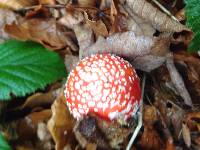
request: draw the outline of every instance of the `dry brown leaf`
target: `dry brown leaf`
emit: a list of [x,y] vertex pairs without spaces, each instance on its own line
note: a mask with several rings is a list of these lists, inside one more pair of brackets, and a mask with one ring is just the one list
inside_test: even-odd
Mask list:
[[186,18],[185,13],[185,9],[184,8],[180,10],[176,13],[175,17],[180,21],[184,21]]
[[17,16],[13,11],[6,9],[0,9],[0,15],[1,13],[0,18],[0,42],[4,42],[2,41],[9,38],[9,35],[3,30],[5,29],[3,29],[6,24],[10,24],[17,21]]
[[87,14],[88,13],[84,12],[84,15],[86,23],[89,27],[90,28],[98,35],[101,35],[106,37],[107,35],[108,37],[108,31],[105,24],[104,24],[102,20],[93,21],[89,19]]
[[21,1],[17,0],[1,0],[0,3],[0,8],[10,8],[15,10],[24,8],[25,7],[30,6],[37,5],[38,1],[39,0],[19,0]]
[[88,50],[86,49],[94,43],[94,39],[92,30],[82,25],[77,25],[74,27],[74,31],[76,35],[79,45],[79,58],[81,59],[83,58],[84,50]]
[[[145,0],[136,0],[134,1],[130,0],[126,0],[127,4],[123,7],[126,9],[130,16],[129,18],[131,18],[133,23],[132,23],[134,31],[137,33],[140,31],[139,33],[146,34],[152,34],[153,31],[152,26],[156,32],[156,30],[160,32],[162,36],[162,32],[167,33],[165,32],[172,34],[173,38],[172,43],[174,44],[178,44],[183,43],[187,47],[189,43],[192,39],[193,38],[193,34],[191,30],[185,26],[178,22],[174,20],[166,14],[162,12],[158,9]],[[134,28],[135,25],[138,28]],[[147,26],[147,28],[144,27]],[[142,24],[139,23],[141,22]]]
[[153,127],[154,126],[149,125],[145,125],[144,127],[144,131],[140,140],[139,141],[141,148],[147,150],[160,150],[160,149],[164,148],[164,144],[160,138],[157,132]]
[[172,54],[169,54],[167,57],[167,63],[166,63],[171,79],[171,80],[174,85],[176,89],[179,93],[180,95],[183,99],[186,105],[188,105],[192,107],[193,105],[192,100],[186,88],[183,80],[181,76],[177,70],[175,66],[173,61],[173,57]]
[[155,29],[159,30],[161,32],[180,32],[184,30],[190,32],[191,32],[190,30],[183,25],[169,17],[168,15],[162,12],[158,9],[145,0],[133,0],[135,1],[130,0],[126,0],[127,4],[126,2],[127,5],[132,11],[134,13],[141,17],[153,25]]
[[76,11],[72,13],[66,12],[66,10],[63,10],[62,12],[61,10],[63,17],[62,17],[58,20],[58,24],[59,23],[71,29],[72,29],[77,25],[82,22],[84,18],[82,13],[78,11]]
[[84,7],[95,7],[97,2],[98,1],[92,0],[78,0],[77,3],[79,6]]
[[31,95],[33,96],[28,97],[24,104],[19,108],[21,109],[28,108],[32,108],[32,109],[36,107],[40,107],[45,105],[49,105],[52,104],[56,97],[53,93],[53,90],[52,92],[44,93],[38,93]]
[[200,128],[199,129],[200,124],[198,121],[199,118],[200,120],[200,112],[191,112],[193,113],[188,113],[185,118],[185,121],[187,125],[191,131],[198,131],[200,132],[200,130],[199,130]]
[[35,9],[34,7],[34,10],[32,10],[28,11],[25,15],[26,19],[37,18],[46,18],[44,19],[49,18],[51,17],[51,12],[48,10],[50,9],[48,9],[42,5],[38,5]]
[[69,72],[76,66],[79,61],[79,60],[78,56],[69,55],[65,55],[65,60],[64,61],[66,68],[67,72]]
[[191,146],[191,140],[190,131],[187,125],[188,124],[183,123],[182,126],[182,133],[184,141],[188,148],[189,147]]
[[167,140],[166,146],[165,150],[177,150],[173,142],[173,140]]
[[74,43],[69,35],[71,34],[65,31],[56,23],[56,20],[52,19],[31,19],[29,20],[24,20],[18,24],[14,23],[10,25],[6,25],[5,27],[5,31],[11,36],[14,38],[21,40],[32,40],[38,42],[42,44],[46,47],[50,49],[55,50],[62,49],[68,46],[72,48],[71,49],[76,51],[78,49],[76,45]]
[[74,141],[74,137],[73,132],[74,121],[72,117],[69,112],[65,103],[65,98],[63,94],[63,91],[61,91],[60,96],[57,98],[52,106],[52,116],[50,120],[49,119],[48,124],[47,126],[56,144],[55,150],[60,150],[62,149],[68,144],[73,145]]
[[44,110],[39,112],[34,112],[30,114],[23,119],[19,121],[17,131],[19,135],[20,139],[22,139],[26,140],[34,138],[34,136],[36,136],[37,131],[37,127],[38,123],[42,122],[46,122],[51,116],[51,110],[47,109],[48,110]]
[[144,110],[143,119],[145,124],[153,125],[158,119],[157,115],[157,111],[155,107],[153,106],[146,105],[144,106]]
[[56,4],[56,0],[39,0],[39,4],[43,4],[44,5],[46,4],[49,5],[47,4],[51,5],[55,5]]
[[89,143],[88,145],[87,143],[86,150],[96,150],[97,149],[97,145],[92,143]]
[[[113,53],[130,59],[130,60],[135,58],[135,57],[147,55],[147,54],[151,54],[153,51],[157,51],[157,44],[160,48],[159,44],[162,45],[162,43],[165,44],[164,40],[165,39],[161,40],[157,38],[153,38],[145,36],[136,36],[134,32],[130,31],[122,33],[117,33],[105,39],[101,37],[99,38],[98,39],[95,44],[84,50],[83,51],[83,56],[87,56],[96,53]],[[164,44],[163,47],[162,51],[168,51],[165,49],[169,49]]]

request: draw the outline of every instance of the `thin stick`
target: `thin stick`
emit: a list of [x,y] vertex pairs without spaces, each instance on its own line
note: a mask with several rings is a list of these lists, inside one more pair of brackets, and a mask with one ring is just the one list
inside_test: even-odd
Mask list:
[[174,16],[163,6],[156,0],[152,0],[152,2],[153,2],[164,12],[168,15],[174,20],[178,22],[180,21]]
[[143,104],[144,90],[146,78],[146,74],[145,73],[143,78],[142,85],[142,95],[140,103],[140,113],[139,111],[138,116],[139,120],[138,118],[138,124],[129,142],[126,148],[126,150],[130,150],[134,141],[138,134],[142,126],[143,122],[142,123],[142,118],[143,112],[142,114],[143,110]]
[[[59,5],[42,5],[43,6],[49,8],[66,8],[66,5],[61,5],[57,4]],[[33,6],[27,7],[16,10],[17,11],[25,11],[37,8],[39,6],[41,5],[36,5],[35,5]]]

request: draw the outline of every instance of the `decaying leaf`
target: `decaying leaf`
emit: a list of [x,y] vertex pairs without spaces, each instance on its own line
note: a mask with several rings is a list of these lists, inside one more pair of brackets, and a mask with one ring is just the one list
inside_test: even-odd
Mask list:
[[39,112],[34,112],[30,114],[24,118],[19,121],[17,130],[18,132],[18,136],[19,134],[20,139],[26,140],[31,139],[35,137],[36,137],[37,131],[38,123],[43,122],[47,122],[47,121],[51,116],[51,112],[48,108],[47,110],[43,110]]
[[182,133],[184,141],[188,148],[189,147],[191,146],[191,140],[190,131],[187,125],[188,124],[183,123],[182,126]]
[[47,4],[52,5],[56,4],[56,0],[39,0],[39,4]]
[[87,28],[87,27],[79,25],[77,25],[74,27],[74,31],[76,35],[79,45],[79,57],[80,59],[84,57],[83,56],[84,50],[85,50],[94,43],[94,39],[92,30]]
[[50,104],[48,105],[52,104],[56,97],[55,96],[53,93],[54,92],[49,92],[47,93],[37,93],[29,97],[26,101],[20,108],[20,109],[29,108],[41,107],[42,106],[46,105]]
[[[50,120],[49,119],[48,124],[47,126],[56,144],[56,145],[55,149],[58,150],[62,149],[67,145],[69,144],[73,146],[75,139],[73,133],[74,120],[73,119],[65,104],[65,98],[62,91],[60,95],[55,101],[52,106],[52,116]],[[71,148],[73,148],[72,146]]]
[[185,121],[188,127],[191,131],[199,131],[200,133],[200,129],[199,126],[200,128],[200,123],[198,121],[200,118],[200,112],[198,111],[196,112],[192,112],[187,114],[185,118]]
[[159,150],[163,148],[164,148],[164,144],[160,138],[157,132],[153,127],[154,126],[145,125],[144,127],[144,131],[140,140],[140,146],[142,149],[149,150]]
[[107,35],[108,37],[108,31],[105,24],[104,24],[102,20],[93,21],[88,18],[88,14],[85,12],[84,11],[84,15],[86,22],[86,23],[89,27],[90,28],[98,35],[101,35],[106,37]]
[[73,13],[69,13],[65,11],[61,11],[63,15],[63,17],[62,17],[58,20],[58,24],[59,23],[71,29],[72,29],[77,25],[82,22],[84,18],[82,13],[77,11],[76,11],[72,14]]
[[93,117],[86,117],[81,120],[77,122],[74,128],[74,132],[76,136],[76,138],[79,142],[82,148],[86,148],[90,143],[94,143],[101,149],[109,149],[110,147],[107,140],[106,140],[105,136],[101,130],[98,126],[97,120]]
[[6,33],[5,33],[4,29],[3,29],[6,24],[10,24],[16,21],[17,21],[17,15],[13,12],[11,10],[5,9],[0,9],[0,15],[1,13],[0,18],[0,42],[2,42],[4,40],[9,38],[9,35]]
[[24,20],[18,24],[14,23],[10,25],[6,25],[5,27],[5,31],[12,37],[21,40],[32,40],[38,42],[42,44],[46,47],[50,49],[55,50],[66,48],[68,46],[70,46],[72,50],[77,50],[77,46],[73,43],[72,39],[68,36],[66,35],[69,35],[68,31],[64,31],[56,22],[56,20],[52,19],[32,19],[28,20]]
[[36,0],[27,0],[29,1],[25,0],[19,0],[21,1],[15,0],[1,0],[0,3],[0,7],[3,8],[10,8],[16,10],[29,6],[32,6],[37,4],[39,2]]
[[67,72],[70,72],[77,64],[79,62],[79,58],[77,56],[69,55],[65,55],[65,63]]
[[155,29],[159,30],[161,32],[181,32],[184,30],[190,32],[191,32],[190,30],[183,25],[169,17],[168,15],[162,12],[158,9],[145,0],[136,0],[134,1],[130,0],[126,0],[127,4],[127,8],[128,6],[133,12],[134,13],[141,17],[153,25]]
[[150,106],[148,105],[144,107],[144,115],[143,120],[144,118],[144,123],[148,124],[153,125],[153,123],[154,123],[158,120],[156,108],[154,106]]
[[192,107],[193,105],[191,98],[185,86],[184,82],[182,78],[178,72],[174,64],[173,59],[171,55],[168,55],[167,62],[167,68],[168,68],[171,79],[175,87],[184,100],[185,104],[186,104]]

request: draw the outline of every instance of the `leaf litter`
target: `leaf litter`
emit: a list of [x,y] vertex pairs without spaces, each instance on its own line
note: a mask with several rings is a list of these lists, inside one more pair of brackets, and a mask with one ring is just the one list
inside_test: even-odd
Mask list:
[[[32,1],[29,3],[18,2],[13,0],[8,3],[4,2],[0,2],[1,12],[0,32],[2,41],[9,38],[13,38],[24,41],[29,40],[33,40],[58,53],[65,59],[65,65],[68,72],[77,64],[78,60],[95,53],[112,53],[125,58],[142,74],[147,71],[147,80],[145,88],[143,118],[143,129],[139,132],[138,137],[134,143],[133,149],[161,149],[172,150],[180,148],[183,149],[187,147],[194,149],[199,149],[199,137],[200,128],[199,121],[199,112],[200,84],[199,56],[187,54],[186,52],[189,42],[193,39],[193,34],[191,30],[162,11],[162,9],[147,0],[104,0],[100,1],[78,0],[79,1],[57,0]],[[25,103],[13,102],[1,106],[10,113],[0,115],[6,116],[19,112],[20,116],[15,115],[11,116],[11,119],[2,121],[2,132],[8,134],[10,144],[17,149],[65,149],[70,150],[77,149],[95,150],[99,148],[110,149],[125,149],[130,137],[129,136],[133,129],[124,128],[114,125],[116,129],[114,132],[99,118],[95,119],[94,115],[82,119],[80,122],[75,121],[70,114],[66,106],[63,91],[64,81],[60,82],[55,89],[48,90],[48,88],[44,90],[26,97],[23,101]],[[168,5],[162,0],[157,0],[167,8],[181,21],[185,21],[184,10],[183,6],[181,8],[176,5],[183,5],[179,1],[173,7]],[[16,131],[18,138],[12,138],[12,132],[6,129],[6,125]],[[54,85],[48,85],[50,89]],[[22,111],[27,113],[22,115]],[[9,108],[12,103],[11,110]]]

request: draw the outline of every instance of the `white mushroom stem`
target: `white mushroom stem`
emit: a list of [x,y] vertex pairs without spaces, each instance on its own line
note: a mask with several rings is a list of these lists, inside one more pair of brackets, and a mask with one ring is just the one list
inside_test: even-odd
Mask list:
[[143,123],[142,119],[143,113],[143,104],[144,90],[146,78],[146,74],[145,73],[142,81],[142,94],[140,102],[140,109],[139,107],[140,111],[138,114],[138,124],[134,131],[132,136],[126,148],[126,150],[130,150],[134,141],[138,134],[141,128]]

